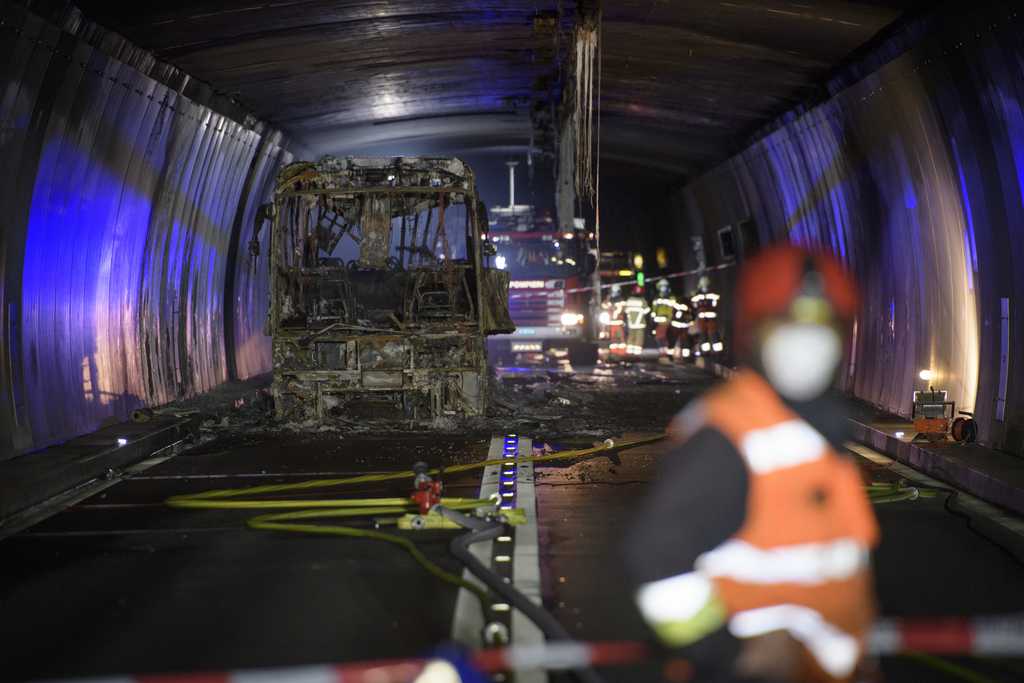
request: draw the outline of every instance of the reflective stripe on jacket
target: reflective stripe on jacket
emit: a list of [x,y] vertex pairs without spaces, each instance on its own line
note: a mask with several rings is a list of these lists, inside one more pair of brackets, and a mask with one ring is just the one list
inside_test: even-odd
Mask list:
[[625,307],[625,312],[628,329],[637,329],[646,327],[645,315],[652,310],[647,306],[647,302],[639,296],[633,295],[626,300]]
[[804,645],[819,673],[809,671],[806,680],[844,680],[851,676],[862,654],[862,637],[876,614],[868,552],[878,541],[878,527],[857,468],[840,456],[826,439],[785,405],[765,379],[747,368],[678,415],[669,430],[675,440],[684,441],[704,427],[716,430],[732,443],[744,462],[749,476],[745,520],[733,537],[697,557],[693,571],[642,585],[636,597],[641,611],[659,634],[668,634],[679,645],[698,640],[725,622],[732,634],[743,639],[783,629]]
[[681,306],[683,310],[686,310],[685,305],[677,303],[675,295],[666,296],[659,296],[652,302],[653,322],[660,324],[668,322],[674,315]]
[[601,304],[602,309],[608,312],[609,316],[609,321],[606,325],[610,327],[616,327],[624,325],[621,315],[624,303],[620,300],[613,300],[609,299]]
[[717,294],[709,292],[699,292],[691,298],[691,303],[697,318],[717,318],[717,306],[720,296]]

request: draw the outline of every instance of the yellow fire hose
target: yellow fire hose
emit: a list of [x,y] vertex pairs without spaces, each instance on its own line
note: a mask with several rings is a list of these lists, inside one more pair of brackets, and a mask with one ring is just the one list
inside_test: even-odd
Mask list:
[[[397,473],[371,474],[335,479],[319,479],[287,484],[274,484],[242,489],[224,489],[174,496],[164,500],[169,507],[200,509],[273,509],[304,508],[298,511],[264,514],[247,520],[249,528],[336,535],[389,541],[406,549],[421,566],[437,578],[470,591],[479,598],[488,622],[493,619],[488,594],[476,585],[442,569],[425,557],[412,541],[404,537],[372,530],[344,526],[299,523],[299,520],[376,515],[405,515],[419,510],[417,504],[408,498],[334,499],[315,500],[301,499],[261,500],[254,497],[285,492],[305,491],[365,483],[414,478],[416,474],[411,470]],[[598,446],[580,450],[564,451],[528,457],[495,459],[444,468],[444,474],[463,472],[492,465],[503,465],[591,456],[611,449],[620,450],[658,441],[665,437],[664,433],[657,436],[616,443],[608,440]],[[445,507],[456,510],[470,510],[495,503],[488,499],[444,498]],[[440,469],[430,470],[431,475],[440,474]]]
[[[370,516],[408,516],[419,508],[408,498],[342,499],[326,499],[322,500],[294,499],[266,500],[255,497],[286,492],[306,491],[358,484],[413,478],[416,474],[410,470],[396,473],[370,474],[344,478],[311,480],[295,483],[266,485],[242,489],[223,489],[169,497],[164,503],[171,507],[198,509],[244,509],[273,510],[303,508],[296,511],[265,514],[247,520],[247,525],[254,529],[326,534],[358,538],[369,538],[388,541],[403,547],[430,574],[451,584],[467,589],[477,596],[488,620],[493,618],[487,593],[476,585],[442,569],[428,559],[408,538],[383,532],[346,526],[302,523],[309,520],[342,517]],[[493,459],[445,468],[445,475],[491,466],[592,456],[611,449],[621,450],[662,440],[667,434],[617,443],[610,440],[590,448],[525,457]],[[892,483],[875,482],[867,486],[868,497],[874,503],[884,503],[921,497],[929,498],[939,495],[937,491],[906,486],[904,482]],[[445,498],[444,505],[453,510],[470,510],[494,504],[494,500],[469,498]],[[509,510],[512,524],[520,521],[522,515]],[[431,475],[440,474],[440,469],[430,470]]]
[[935,489],[909,486],[902,480],[898,482],[873,482],[866,486],[867,497],[874,504],[896,502],[904,500],[914,500],[920,498],[936,498],[940,492]]

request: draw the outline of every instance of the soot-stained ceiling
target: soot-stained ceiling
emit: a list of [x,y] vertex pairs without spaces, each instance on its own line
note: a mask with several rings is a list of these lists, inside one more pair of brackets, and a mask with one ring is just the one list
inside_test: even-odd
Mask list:
[[[81,0],[77,3],[87,18],[113,30],[234,99],[313,153],[415,153],[526,148],[532,136],[535,148],[550,147],[551,115],[571,64],[573,21],[577,2],[511,0],[300,0],[261,3],[250,0]],[[863,2],[836,0],[725,2],[717,0],[609,0],[603,4],[601,26],[600,97],[602,158],[684,177],[737,150],[749,132],[794,104],[808,85],[909,10],[913,0]]]

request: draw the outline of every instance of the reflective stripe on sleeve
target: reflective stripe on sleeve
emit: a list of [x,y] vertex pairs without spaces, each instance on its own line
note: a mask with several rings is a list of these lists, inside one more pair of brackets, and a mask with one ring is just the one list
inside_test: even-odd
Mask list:
[[727,622],[725,607],[709,579],[698,572],[692,572],[645,584],[636,594],[636,601],[642,615],[661,641],[671,647],[681,647],[691,644],[724,627]]
[[869,550],[865,544],[853,538],[845,537],[826,542],[817,542],[773,547],[767,549],[759,548],[739,539],[730,539],[712,550],[702,554],[697,560],[695,566],[709,576],[729,579],[750,584],[768,585],[785,583],[814,586],[829,582],[849,579],[869,566]]
[[741,452],[749,467],[757,474],[765,474],[778,470],[792,467],[817,460],[824,456],[827,444],[824,438],[802,420],[794,419],[765,428],[750,431],[743,438],[740,445]]
[[695,571],[644,584],[637,592],[636,602],[644,618],[651,623],[688,620],[694,617],[710,600],[714,589],[710,578],[701,572]]
[[729,631],[738,638],[747,638],[761,635],[774,631],[785,630],[806,646],[819,665],[828,673],[837,678],[843,678],[852,673],[861,655],[861,647],[857,639],[824,619],[820,613],[806,606],[794,604],[782,604],[739,612],[731,617],[728,624]]

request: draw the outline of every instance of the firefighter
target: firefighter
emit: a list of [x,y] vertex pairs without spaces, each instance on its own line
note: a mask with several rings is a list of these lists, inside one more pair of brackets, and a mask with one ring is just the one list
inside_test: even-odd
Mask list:
[[691,302],[698,326],[699,341],[698,352],[694,355],[716,355],[722,353],[724,347],[717,327],[717,307],[720,296],[710,291],[710,279],[706,276],[701,276],[698,282],[699,290],[691,297]]
[[678,301],[676,305],[669,332],[670,345],[672,349],[671,353],[675,360],[680,361],[689,360],[692,354],[690,329],[692,324],[692,313],[685,303]]
[[686,329],[686,335],[681,341],[680,357],[685,361],[700,355],[700,345],[699,341],[700,327],[697,323],[697,312],[692,303],[699,292],[699,290],[695,289],[689,292],[686,297],[691,303],[687,317],[689,324]]
[[655,325],[655,337],[657,341],[659,352],[659,362],[670,363],[670,348],[674,348],[679,334],[679,325],[682,313],[688,310],[684,303],[678,302],[676,297],[671,291],[668,279],[661,278],[657,284],[657,293],[652,305],[652,318]]
[[612,285],[609,295],[602,303],[602,321],[607,316],[606,327],[609,337],[609,353],[612,360],[620,361],[624,359],[626,353],[625,334],[625,324],[623,312],[624,304],[620,285]]
[[642,352],[647,323],[646,316],[651,310],[644,296],[644,287],[638,284],[633,287],[633,293],[625,302],[624,310],[627,330],[626,335],[626,360],[639,360]]
[[831,682],[853,680],[858,668],[868,670],[862,659],[865,633],[877,614],[868,554],[878,543],[879,530],[857,468],[839,454],[847,431],[840,398],[829,391],[838,369],[857,308],[858,295],[851,280],[831,257],[784,245],[752,258],[738,277],[735,337],[740,367],[731,378],[692,403],[672,420],[665,470],[629,528],[626,545],[627,567],[636,584],[635,599],[643,617],[695,681],[769,680]]

